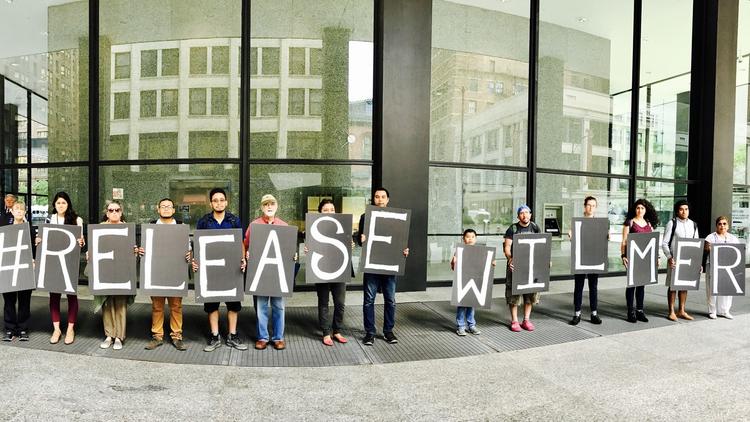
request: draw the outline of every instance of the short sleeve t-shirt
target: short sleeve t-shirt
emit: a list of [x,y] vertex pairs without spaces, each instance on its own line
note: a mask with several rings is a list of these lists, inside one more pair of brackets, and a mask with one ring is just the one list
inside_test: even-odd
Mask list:
[[[539,230],[531,221],[528,226],[524,227],[517,223],[512,224],[506,231],[504,238],[507,239],[513,239],[514,234],[527,233],[539,233]],[[512,245],[511,246],[511,256],[513,252]],[[514,226],[516,227],[515,232],[514,231]]]

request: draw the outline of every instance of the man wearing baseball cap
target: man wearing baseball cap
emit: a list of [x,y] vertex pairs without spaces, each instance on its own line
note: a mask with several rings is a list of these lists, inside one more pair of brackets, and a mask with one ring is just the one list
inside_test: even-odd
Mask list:
[[[513,262],[512,251],[513,235],[520,233],[540,233],[541,231],[537,225],[531,219],[531,210],[529,206],[524,204],[518,207],[517,212],[518,222],[511,225],[507,230],[504,237],[504,253],[507,259],[505,296],[511,316],[511,321],[510,330],[518,333],[522,328],[528,331],[533,331],[535,327],[530,320],[530,316],[533,304],[539,303],[539,292],[517,295],[512,295],[512,284]],[[524,321],[520,324],[518,323],[517,308],[522,303],[524,307]]]
[[[254,301],[257,319],[257,340],[255,344],[255,349],[260,350],[266,349],[270,339],[273,346],[276,350],[282,350],[286,348],[284,337],[285,302],[283,297],[254,296]],[[261,197],[260,208],[263,214],[251,222],[247,229],[244,239],[245,246],[245,250],[249,251],[249,244],[252,224],[271,224],[283,226],[287,226],[288,224],[276,216],[278,208],[278,203],[275,197],[270,194],[266,194]],[[273,335],[269,337],[268,325],[269,319],[272,319],[273,329]]]

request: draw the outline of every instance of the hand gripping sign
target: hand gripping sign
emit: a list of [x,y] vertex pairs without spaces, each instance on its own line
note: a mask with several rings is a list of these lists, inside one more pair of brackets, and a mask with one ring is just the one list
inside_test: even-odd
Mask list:
[[512,294],[515,295],[546,291],[549,289],[550,269],[551,247],[551,234],[518,233],[513,236],[513,246],[512,248],[514,269],[512,273]]
[[477,307],[487,309],[491,308],[492,289],[494,276],[494,269],[492,263],[494,259],[495,248],[479,245],[468,245],[461,243],[455,245],[455,264],[451,297],[451,305],[456,306]]
[[198,266],[196,281],[195,294],[197,303],[208,303],[241,301],[244,295],[243,290],[243,274],[241,270],[241,264],[243,256],[242,235],[242,229],[203,229],[194,231],[194,253]]
[[189,248],[189,226],[185,224],[142,224],[141,229],[141,246],[145,250],[140,262],[140,288],[142,292],[150,296],[169,297],[186,297],[188,293],[188,267],[185,259],[185,255]]
[[710,273],[711,281],[709,284],[711,296],[745,296],[745,265],[744,261],[745,253],[745,244],[734,244],[728,243],[722,244],[716,243],[711,245],[710,260]]
[[604,218],[589,218],[577,217],[572,219],[571,256],[571,269],[573,274],[602,274],[607,272],[608,261],[607,254],[607,238],[609,223],[608,219]]
[[366,235],[366,239],[362,246],[362,255],[360,267],[360,271],[373,274],[400,275],[404,274],[406,259],[402,251],[408,247],[408,240],[411,210],[383,207],[367,206],[365,216],[365,228],[360,228],[360,232]]
[[80,249],[78,240],[82,235],[82,227],[75,225],[40,224],[38,235],[41,241],[37,248],[36,283],[37,289],[54,293],[76,294],[78,285],[80,264]]
[[629,233],[627,240],[627,251],[626,255],[628,259],[627,278],[627,287],[632,287],[658,284],[658,257],[661,233],[657,232],[650,232],[648,233]]
[[11,292],[34,289],[35,285],[30,232],[31,228],[29,224],[14,224],[0,227],[0,293]]
[[688,290],[698,290],[699,286],[704,243],[704,239],[686,238],[676,238],[674,244],[674,257],[675,268],[668,268],[669,275],[667,278],[670,288],[677,291]]
[[308,250],[306,258],[306,284],[323,283],[334,283],[347,282],[351,280],[351,260],[352,214],[325,214],[307,213],[306,218],[306,243]]
[[136,257],[134,253],[135,239],[135,226],[131,224],[97,224],[88,226],[89,250],[89,267],[90,287],[93,295],[136,295]]
[[267,224],[252,224],[249,253],[248,270],[248,275],[246,283],[246,292],[254,295],[276,297],[289,297],[293,295],[294,274],[297,233],[297,226],[283,226]]

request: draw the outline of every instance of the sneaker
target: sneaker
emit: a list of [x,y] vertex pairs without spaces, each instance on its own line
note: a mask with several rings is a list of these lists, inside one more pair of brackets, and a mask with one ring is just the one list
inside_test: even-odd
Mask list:
[[394,344],[398,343],[398,340],[395,335],[391,332],[386,332],[388,333],[384,333],[384,338],[386,342],[390,344]]
[[206,352],[211,352],[220,347],[221,347],[221,339],[220,335],[211,335],[209,338],[207,345],[204,347],[203,351]]
[[1,341],[10,342],[13,340],[13,332],[11,331],[6,331],[4,336]]
[[99,347],[102,349],[106,349],[110,347],[111,346],[113,341],[112,337],[107,336],[104,341],[100,343]]
[[182,340],[183,339],[174,339],[173,342],[173,346],[179,351],[185,351],[188,349],[187,348]]
[[364,345],[372,346],[374,342],[374,335],[370,334],[366,334],[362,341]]
[[481,331],[475,326],[471,326],[473,327],[469,327],[466,331],[471,334],[476,335],[482,334],[481,333]]
[[514,332],[518,332],[522,331],[522,330],[518,322],[517,321],[513,321],[510,326],[510,330]]
[[456,334],[459,336],[465,336],[467,335],[466,331],[463,327],[456,329]]
[[247,345],[243,343],[238,334],[233,334],[229,333],[227,337],[225,342],[228,347],[232,347],[238,350],[243,351],[248,349]]
[[520,327],[528,331],[534,331],[535,328],[533,324],[530,320],[523,320],[521,324],[520,323]]
[[25,331],[20,331],[19,336],[19,341],[29,341],[29,336],[27,332],[27,331],[23,330]]
[[716,313],[709,313],[708,316],[711,319],[717,319],[717,317]]
[[627,318],[627,322],[632,323],[636,323],[637,321],[636,315],[635,312],[628,312]]
[[579,324],[581,320],[580,315],[574,315],[574,316],[569,323],[569,324],[574,326]]
[[644,312],[645,311],[637,311],[636,314],[636,319],[639,321],[643,322],[647,322],[649,321]]
[[592,324],[596,324],[597,325],[602,324],[602,321],[600,317],[596,314],[592,314],[590,320]]
[[115,337],[113,345],[113,350],[120,350],[123,348],[123,344],[121,339]]
[[[718,315],[723,317],[731,320],[733,319],[733,315],[731,313],[727,312],[723,314]],[[21,340],[23,341],[22,337]],[[23,335],[23,332],[22,333]]]
[[163,340],[161,339],[156,338],[152,338],[148,344],[143,348],[146,350],[153,350],[155,349],[163,344]]

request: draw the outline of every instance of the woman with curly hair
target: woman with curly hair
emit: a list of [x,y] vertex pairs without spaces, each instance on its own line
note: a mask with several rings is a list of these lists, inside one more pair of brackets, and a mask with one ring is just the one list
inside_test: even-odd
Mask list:
[[[626,252],[628,233],[645,233],[652,232],[659,223],[658,216],[652,204],[647,199],[638,199],[633,206],[628,212],[626,219],[623,225],[623,230],[621,248],[621,256],[625,267],[628,268],[628,261]],[[635,287],[627,287],[625,293],[628,311],[627,316],[627,322],[636,323],[637,321],[648,322],[647,318],[644,311],[644,302],[645,290],[644,286],[639,286]]]

